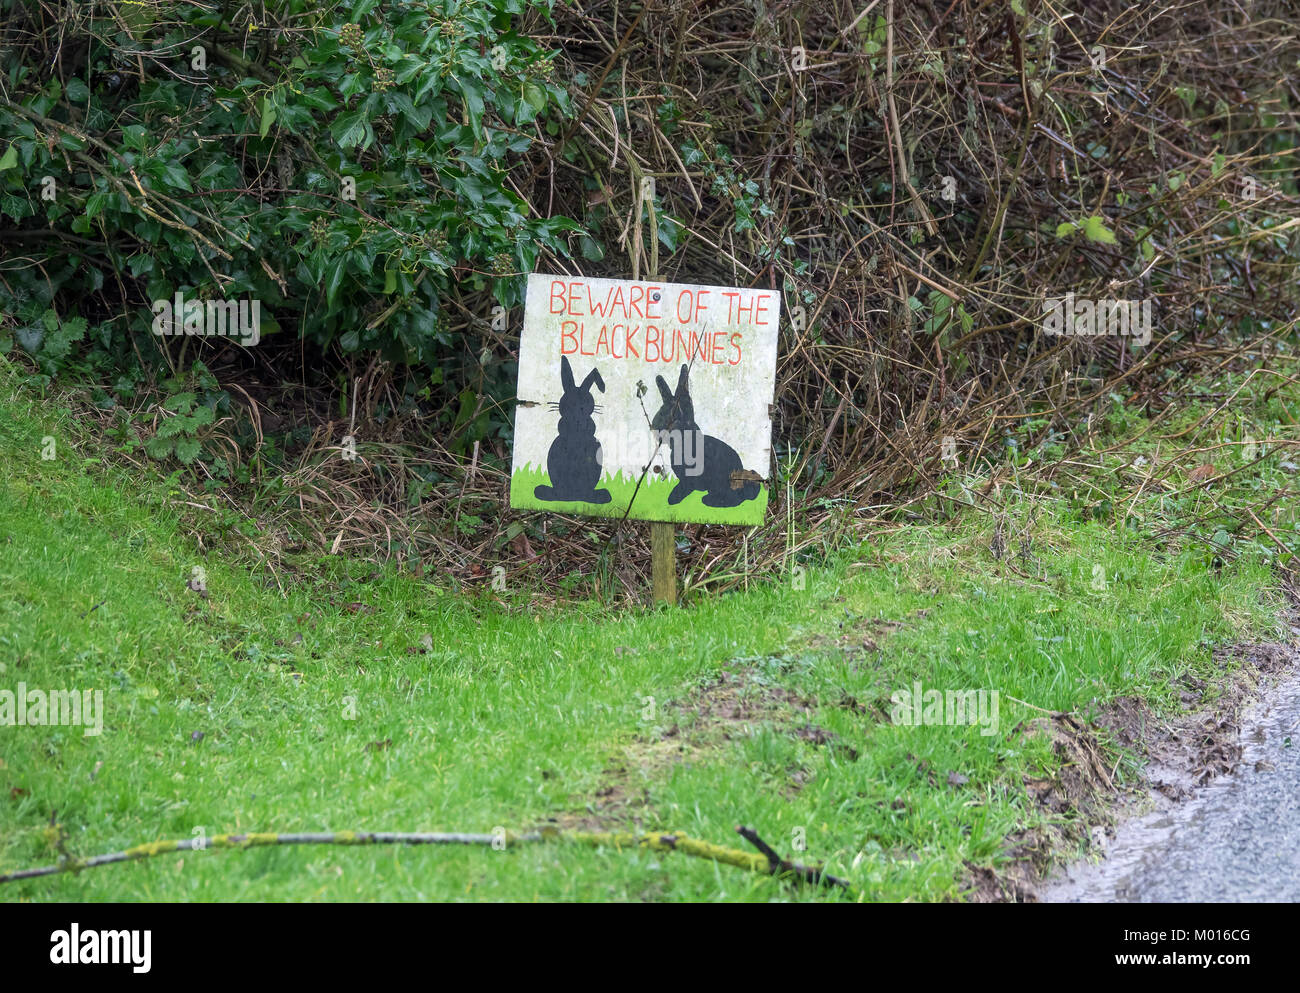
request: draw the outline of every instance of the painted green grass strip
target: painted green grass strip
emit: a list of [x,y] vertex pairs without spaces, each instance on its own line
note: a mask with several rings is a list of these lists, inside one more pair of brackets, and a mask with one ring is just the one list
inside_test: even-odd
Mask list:
[[611,501],[606,504],[538,500],[533,493],[537,485],[550,485],[550,478],[545,470],[529,466],[513,472],[510,484],[510,506],[516,508],[622,519],[626,515],[631,519],[675,522],[679,523],[704,522],[721,524],[752,525],[762,523],[769,497],[767,486],[761,485],[757,497],[731,508],[708,507],[703,503],[704,491],[692,492],[676,505],[668,505],[668,497],[678,482],[674,476],[664,479],[648,472],[638,492],[636,477],[621,473],[603,475],[596,487],[611,492]]

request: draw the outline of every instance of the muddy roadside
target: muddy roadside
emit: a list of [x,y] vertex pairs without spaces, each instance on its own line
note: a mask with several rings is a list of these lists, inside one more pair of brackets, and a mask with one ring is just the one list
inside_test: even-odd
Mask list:
[[[1156,713],[1142,700],[1131,695],[1110,701],[1091,716],[1081,713],[1046,713],[1018,725],[1020,735],[1046,737],[1059,760],[1051,777],[1022,779],[1023,791],[1043,815],[1038,825],[1008,836],[995,868],[967,863],[958,880],[964,899],[974,902],[1038,902],[1085,899],[1116,899],[1065,887],[1087,869],[1118,864],[1104,856],[1126,852],[1128,826],[1162,813],[1175,822],[1194,809],[1206,786],[1231,780],[1246,764],[1257,775],[1271,774],[1269,758],[1251,753],[1249,735],[1261,734],[1271,748],[1283,737],[1278,721],[1290,711],[1278,707],[1271,723],[1255,717],[1255,710],[1277,697],[1300,705],[1300,610],[1293,608],[1281,633],[1290,632],[1291,641],[1238,643],[1214,650],[1218,678],[1208,682],[1189,674],[1178,687],[1182,713]],[[783,679],[762,676],[753,659],[735,657],[676,699],[661,702],[654,721],[613,753],[594,787],[573,794],[570,806],[548,818],[549,825],[587,830],[648,829],[660,823],[654,789],[678,766],[709,762],[728,741],[746,739],[762,725],[836,754],[842,761],[857,761],[858,749],[815,720],[820,708],[847,708],[872,725],[888,723],[888,697],[813,698],[782,685]],[[867,665],[902,622],[862,618],[835,633],[814,638],[810,648],[852,656]],[[784,769],[782,795],[794,798],[813,774],[798,762]],[[1139,833],[1141,854],[1160,838]],[[933,778],[943,773],[917,766]],[[899,848],[897,858],[915,857]]]
[[[1053,825],[1009,839],[1006,862],[995,871],[972,866],[968,898],[979,902],[1087,902],[1268,899],[1288,870],[1275,855],[1300,849],[1289,825],[1269,825],[1295,804],[1291,760],[1300,750],[1291,748],[1291,733],[1300,741],[1300,728],[1290,727],[1300,712],[1300,617],[1293,607],[1286,619],[1292,642],[1243,643],[1219,647],[1213,655],[1224,675],[1214,685],[1189,676],[1180,694],[1185,713],[1161,718],[1137,698],[1123,697],[1108,704],[1090,725],[1071,714],[1055,714],[1028,722],[1024,733],[1049,735],[1062,766],[1052,779],[1025,781],[1028,794],[1055,819]],[[1119,784],[1113,772],[1126,753],[1142,762],[1142,778],[1134,785]],[[1082,858],[1062,863],[1063,854],[1082,850]],[[1253,844],[1259,853],[1242,853]]]

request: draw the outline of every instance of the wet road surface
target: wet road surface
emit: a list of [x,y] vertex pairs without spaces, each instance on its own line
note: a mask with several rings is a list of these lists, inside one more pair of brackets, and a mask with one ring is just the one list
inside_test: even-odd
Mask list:
[[1120,824],[1100,863],[1079,862],[1054,876],[1039,889],[1044,902],[1300,902],[1300,675],[1290,674],[1244,711],[1240,724],[1243,753],[1238,769],[1196,789],[1193,797],[1178,803],[1162,799],[1160,809]]

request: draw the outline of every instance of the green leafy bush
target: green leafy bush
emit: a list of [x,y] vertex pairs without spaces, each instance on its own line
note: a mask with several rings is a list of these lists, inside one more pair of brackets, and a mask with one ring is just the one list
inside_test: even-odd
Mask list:
[[153,303],[182,293],[187,300],[260,300],[262,335],[298,335],[319,349],[373,350],[394,361],[436,363],[452,343],[439,307],[451,291],[490,290],[505,307],[521,302],[524,274],[543,248],[564,252],[563,233],[578,226],[564,218],[539,218],[506,181],[507,169],[530,146],[540,126],[554,134],[570,107],[566,91],[553,82],[549,56],[519,28],[525,17],[550,16],[551,0],[450,0],[341,4],[291,0],[254,7],[153,1],[127,5],[0,1],[5,27],[0,30],[0,213],[10,221],[0,273],[0,346],[16,344],[35,355],[46,373],[57,372],[90,324],[91,363],[109,367],[156,351]]

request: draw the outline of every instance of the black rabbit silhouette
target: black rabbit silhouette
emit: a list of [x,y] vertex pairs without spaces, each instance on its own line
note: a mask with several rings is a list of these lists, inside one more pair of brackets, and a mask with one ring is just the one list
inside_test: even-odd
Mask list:
[[679,481],[668,497],[668,504],[675,505],[695,490],[706,490],[701,502],[707,506],[720,508],[733,507],[758,496],[761,484],[751,479],[737,486],[733,484],[732,473],[744,469],[739,454],[720,439],[702,434],[695,418],[693,405],[688,388],[688,365],[682,364],[675,394],[669,391],[667,383],[662,376],[655,376],[664,403],[652,420],[651,426],[657,440],[662,440],[666,432],[670,447],[670,465]]
[[549,501],[576,501],[590,503],[608,503],[613,498],[608,490],[595,488],[602,471],[601,449],[595,435],[595,425],[591,415],[597,407],[590,389],[593,383],[604,393],[605,385],[597,369],[593,367],[580,386],[576,386],[571,366],[567,357],[561,356],[562,397],[558,403],[550,402],[549,406],[560,411],[557,436],[548,452],[547,465],[551,486],[537,485],[534,491],[535,499]]

